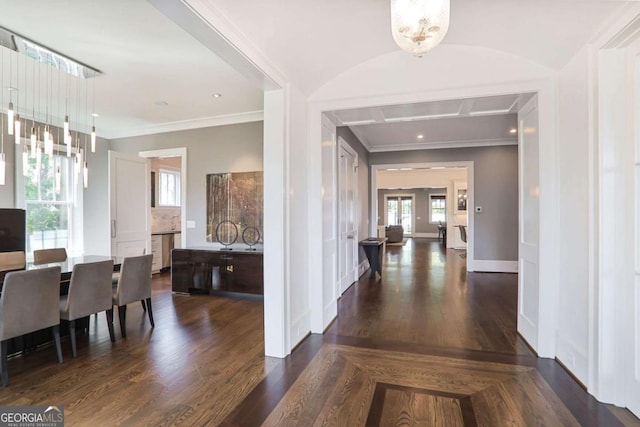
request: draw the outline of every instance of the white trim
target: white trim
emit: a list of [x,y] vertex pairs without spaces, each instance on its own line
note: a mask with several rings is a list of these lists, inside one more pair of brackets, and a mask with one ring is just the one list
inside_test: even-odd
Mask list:
[[263,111],[252,111],[242,113],[222,115],[193,119],[155,124],[151,125],[123,129],[100,135],[102,137],[109,139],[114,139],[178,131],[228,125],[263,121],[264,117]]
[[518,261],[492,260],[473,260],[474,265],[473,267],[475,272],[489,272],[512,273],[518,273]]
[[392,144],[372,146],[369,150],[371,152],[408,151],[413,150],[438,149],[459,148],[496,146],[518,145],[517,139],[508,138],[506,139],[469,140],[449,141],[440,141],[405,144]]
[[370,267],[368,260],[364,259],[358,266],[358,280]]
[[[145,158],[149,158],[175,156],[181,156],[181,189],[180,187],[181,193],[181,248],[187,248],[187,229],[186,225],[187,217],[187,174],[188,170],[187,151],[187,147],[176,147],[176,148],[142,151],[138,153],[139,156]],[[150,204],[149,206],[149,218],[151,217]]]
[[299,343],[306,337],[309,332],[309,328],[308,327],[310,319],[310,310],[307,309],[295,320],[291,322],[290,329],[290,338],[291,346],[294,347]]
[[[358,269],[358,259],[359,247],[357,242],[359,241],[358,233],[360,221],[360,201],[358,187],[358,174],[357,170],[359,162],[359,157],[357,152],[346,142],[342,136],[337,137],[338,147],[336,154],[338,158],[340,155],[340,149],[343,149],[353,157],[355,166],[353,171],[354,184],[353,201],[354,205],[353,220],[355,237],[354,238],[354,249],[352,257],[354,265],[346,267],[353,272],[353,276],[349,278],[349,285],[344,287],[341,282],[338,291],[339,296],[352,284],[359,278]],[[341,190],[340,179],[341,173],[339,165],[339,159],[335,158],[338,165],[337,190],[336,195],[338,199],[337,202],[338,214],[336,218],[336,230],[338,230],[338,257],[342,257],[341,253],[342,245],[340,233],[340,217],[341,207],[340,188]],[[342,281],[342,277],[339,277],[339,281]]]
[[439,235],[438,233],[415,233],[410,237],[417,238],[432,238],[436,239],[440,236]]
[[[557,115],[556,74],[547,77],[496,84],[444,88],[439,90],[410,91],[387,95],[360,96],[336,99],[310,99],[308,112],[309,122],[309,143],[315,153],[319,155],[321,144],[321,117],[323,112],[356,108],[362,108],[476,97],[504,95],[519,93],[538,93],[541,152],[541,169],[550,172],[540,181],[541,199],[541,224],[540,235],[541,247],[540,286],[538,298],[546,304],[541,314],[548,317],[541,326],[539,336],[539,354],[545,357],[555,357],[556,326],[557,322],[558,254],[557,173]],[[310,208],[318,205],[322,197],[321,186],[317,184],[322,172],[320,162],[311,161],[309,165],[310,184],[308,191],[310,201],[309,224],[319,224],[322,220],[323,210]],[[322,239],[310,240],[310,248],[308,256],[309,264],[317,262],[317,254],[322,252]],[[372,169],[371,181],[372,189],[372,212],[369,218],[377,218],[376,205],[377,198],[375,180],[375,170]],[[309,289],[322,288],[322,276],[309,276]],[[471,208],[468,215],[470,239],[472,239],[474,212]],[[473,258],[473,244],[470,244],[467,253],[467,267]],[[377,221],[370,221],[370,234],[375,235]],[[469,190],[473,187],[473,171],[469,170]],[[468,206],[474,206],[472,199]]]

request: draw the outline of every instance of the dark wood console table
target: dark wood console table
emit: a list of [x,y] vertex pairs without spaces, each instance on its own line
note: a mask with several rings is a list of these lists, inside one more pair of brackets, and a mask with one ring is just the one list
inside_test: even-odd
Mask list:
[[172,291],[183,293],[214,293],[218,291],[233,292],[263,295],[263,253],[259,251],[249,251],[243,250],[223,251],[215,249],[199,248],[192,249],[172,249],[171,257]]
[[378,274],[382,275],[383,252],[384,244],[387,240],[387,238],[369,238],[358,242],[363,248],[369,262],[372,276],[377,272]]

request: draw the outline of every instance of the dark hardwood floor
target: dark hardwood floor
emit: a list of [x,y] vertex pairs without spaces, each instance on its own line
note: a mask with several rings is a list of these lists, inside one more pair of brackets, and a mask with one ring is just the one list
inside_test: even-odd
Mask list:
[[404,246],[387,247],[382,278],[367,273],[348,290],[339,301],[339,315],[324,335],[312,335],[300,345],[286,361],[288,366],[271,372],[224,421],[225,426],[337,425],[341,426],[372,425],[490,425],[572,425],[595,426],[640,425],[640,421],[627,411],[601,404],[587,394],[555,360],[538,359],[516,332],[517,274],[465,273],[466,262],[456,250],[447,250],[435,240],[412,239]]
[[417,239],[404,246],[388,247],[382,277],[370,277],[368,272],[345,293],[339,302],[339,316],[323,335],[311,334],[284,360],[263,357],[263,302],[255,297],[185,296],[171,294],[168,274],[154,277],[153,305],[156,328],[151,329],[138,303],[128,307],[127,339],[121,338],[116,324],[116,343],[110,342],[103,314],[91,321],[89,334],[78,336],[78,358],[72,359],[68,341],[63,341],[64,364],[58,364],[52,346],[9,360],[10,386],[0,390],[0,405],[63,405],[68,426],[132,426],[185,425],[189,426],[326,425],[350,426],[361,425],[640,425],[628,411],[597,403],[553,360],[536,358],[516,332],[517,276],[506,274],[465,274],[465,261],[455,250],[446,250],[435,241]]

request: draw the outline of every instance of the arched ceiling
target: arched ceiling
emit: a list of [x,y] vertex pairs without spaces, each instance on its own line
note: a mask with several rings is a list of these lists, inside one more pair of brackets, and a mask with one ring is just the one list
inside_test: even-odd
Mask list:
[[[254,2],[231,0],[209,0],[210,4],[222,14],[297,85],[303,92],[310,93],[345,70],[372,58],[399,49],[391,38],[389,0],[298,0],[294,1],[264,0]],[[628,2],[605,0],[451,0],[451,22],[449,32],[443,43],[486,47],[511,53],[554,69],[559,69],[598,31],[611,15]]]

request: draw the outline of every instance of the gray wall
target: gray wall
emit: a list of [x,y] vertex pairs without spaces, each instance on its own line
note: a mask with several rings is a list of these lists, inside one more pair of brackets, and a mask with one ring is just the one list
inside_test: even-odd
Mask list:
[[384,196],[391,194],[414,195],[415,197],[415,233],[432,233],[437,235],[438,231],[438,224],[429,224],[429,194],[441,194],[446,195],[447,189],[443,188],[436,189],[434,188],[418,188],[416,189],[379,190],[378,191],[378,225],[389,225],[384,223]]
[[[370,182],[369,153],[356,136],[348,127],[337,127],[336,132],[337,138],[342,137],[346,143],[356,151],[358,155],[358,194],[360,201],[360,218],[358,231],[360,240],[369,237],[369,215],[371,203],[370,190]],[[367,259],[361,246],[359,249],[359,264]]]
[[501,260],[512,261],[517,260],[518,250],[518,177],[517,146],[504,146],[450,149],[424,150],[369,153],[370,164],[387,164],[433,162],[474,161],[474,173],[475,205],[483,207],[483,213],[474,213],[472,206],[468,213],[474,215],[475,225],[473,240],[475,258],[479,260]]
[[263,170],[263,122],[253,122],[240,124],[214,127],[111,140],[111,149],[115,151],[134,153],[151,150],[181,147],[187,147],[187,220],[193,220],[196,224],[195,229],[187,229],[185,238],[188,246],[216,246],[206,241],[206,175],[213,173],[258,171]]

